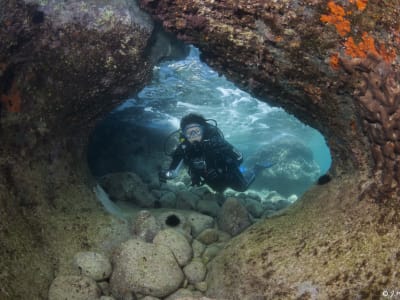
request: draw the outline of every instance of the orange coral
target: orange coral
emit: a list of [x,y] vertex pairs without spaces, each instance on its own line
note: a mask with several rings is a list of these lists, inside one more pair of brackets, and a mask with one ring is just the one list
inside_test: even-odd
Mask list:
[[350,0],[350,3],[356,3],[358,10],[362,11],[365,10],[366,6],[367,6],[368,0]]
[[338,53],[335,53],[331,55],[329,62],[330,62],[330,67],[331,65],[332,69],[337,70],[339,69],[339,57]]
[[328,6],[330,10],[330,14],[328,15],[321,15],[320,19],[321,21],[326,23],[333,24],[336,28],[337,32],[342,36],[343,36],[350,32],[350,22],[347,20],[345,18],[346,13],[343,7],[334,3],[333,1],[329,1]]
[[361,42],[357,45],[352,37],[349,37],[346,41],[344,45],[345,45],[345,53],[350,56],[353,57],[365,58],[366,57],[366,53],[361,49],[365,48],[363,42]]
[[376,49],[375,44],[374,38],[370,36],[367,32],[363,32],[362,39],[357,45],[354,41],[352,37],[348,38],[345,43],[345,52],[348,56],[362,58],[366,58],[368,53],[372,54],[378,57],[382,57],[385,61],[390,62],[394,60],[396,56],[396,52],[394,50],[388,51],[383,44],[380,45],[379,50]]
[[380,54],[385,61],[389,62],[393,62],[396,58],[397,54],[395,50],[395,49],[388,50],[384,45],[385,44],[380,44],[379,51]]
[[7,111],[12,112],[20,112],[21,110],[21,96],[19,91],[16,86],[15,82],[13,82],[12,86],[8,94],[4,94],[0,96],[0,101],[5,107]]
[[[352,36],[348,37],[344,44],[345,54],[355,58],[365,58],[369,54],[371,54],[381,58],[388,62],[392,62],[396,58],[397,54],[394,49],[388,50],[384,44],[379,44],[379,48],[375,47],[375,39],[366,32],[362,34],[361,40],[357,45]],[[352,14],[352,11],[347,11],[341,6],[329,0],[328,7],[331,13],[328,15],[321,15],[320,20],[323,22],[334,25],[339,35],[343,37],[347,35],[351,30],[351,22],[344,17]],[[339,63],[340,59],[338,54],[333,54],[329,60],[330,66],[335,70],[339,69]],[[358,10],[362,11],[366,8],[368,1],[366,0],[349,0],[349,2],[357,5]],[[395,38],[396,36],[396,30],[395,32]]]

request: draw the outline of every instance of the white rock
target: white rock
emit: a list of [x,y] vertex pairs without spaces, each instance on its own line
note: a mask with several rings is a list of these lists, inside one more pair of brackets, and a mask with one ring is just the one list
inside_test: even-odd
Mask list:
[[209,245],[218,241],[219,237],[218,231],[217,229],[209,228],[203,231],[197,236],[197,240],[206,245]]
[[207,290],[207,282],[203,281],[199,282],[194,284],[196,285],[194,285],[197,290],[203,293],[205,293]]
[[198,257],[202,256],[203,253],[206,247],[206,245],[197,240],[193,240],[192,245],[193,253],[193,257]]
[[203,251],[202,259],[204,263],[207,263],[213,259],[220,251],[223,248],[224,244],[225,243],[218,244],[220,243],[215,243],[217,244],[213,244],[207,247],[206,248],[204,252]]
[[193,237],[196,237],[199,233],[208,228],[212,228],[215,226],[215,222],[214,218],[211,217],[206,215],[194,212],[195,213],[190,213],[187,217],[187,221],[190,223]]
[[205,277],[206,273],[206,267],[202,261],[200,260],[202,259],[196,258],[198,259],[193,259],[190,263],[183,268],[183,271],[186,276],[186,277],[190,283],[194,284],[203,281]]
[[189,298],[193,297],[192,291],[191,291],[187,289],[181,288],[174,293],[164,299],[165,300],[177,300],[190,297]]
[[113,256],[113,263],[114,269],[110,281],[110,285],[113,296],[120,297],[127,292],[133,292],[158,297],[164,297],[176,291],[181,285],[184,279],[184,275],[170,249],[165,246],[150,244],[138,239],[131,239],[121,244]]
[[86,276],[91,278],[96,281],[100,281],[106,279],[111,275],[112,269],[109,259],[102,254],[94,252],[88,252],[78,252],[74,257],[73,263],[75,267],[80,273],[80,275]]
[[59,276],[54,279],[51,285],[49,290],[48,297],[49,300],[98,300],[100,296],[100,290],[94,280],[88,277],[82,276]]
[[185,236],[173,229],[166,229],[159,232],[155,237],[152,244],[159,245],[163,245],[167,247],[171,250],[180,266],[184,266],[192,259],[193,255],[193,250],[191,246]]
[[132,232],[133,234],[147,242],[152,242],[156,234],[160,231],[161,227],[158,223],[155,217],[147,210],[142,210],[138,212],[138,213],[135,217],[132,227]]

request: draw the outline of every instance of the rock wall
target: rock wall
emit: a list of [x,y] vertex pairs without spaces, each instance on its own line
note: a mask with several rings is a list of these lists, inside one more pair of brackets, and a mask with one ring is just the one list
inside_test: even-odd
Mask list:
[[[320,298],[355,298],[378,297],[385,289],[399,282],[398,250],[394,241],[398,240],[399,152],[399,59],[399,1],[278,1],[244,0],[204,1],[142,0],[141,4],[169,31],[184,41],[193,43],[201,49],[205,61],[219,72],[264,101],[281,106],[323,133],[332,151],[333,165],[331,169],[332,181],[310,191],[293,207],[282,215],[261,223],[238,237],[210,264],[209,295],[231,299],[286,299],[303,297]],[[122,0],[108,1],[0,0],[0,173],[0,299],[45,299],[51,279],[68,267],[68,258],[80,250],[110,250],[115,239],[121,239],[127,225],[103,213],[91,190],[93,183],[86,164],[85,149],[89,132],[93,123],[131,93],[137,92],[148,80],[153,62],[164,55],[150,48],[155,38],[152,21],[137,9],[134,1]]]
[[153,41],[153,22],[130,1],[68,1],[0,0],[0,241],[0,276],[2,280],[0,299],[46,299],[49,285],[54,276],[68,266],[68,259],[79,250],[107,248],[103,243],[107,240],[111,243],[118,235],[124,235],[126,224],[106,214],[96,199],[91,189],[94,184],[87,167],[86,150],[88,135],[95,122],[124,99],[141,89],[150,77],[154,59],[149,54]]
[[399,38],[399,1],[310,1],[229,1],[207,1],[141,0],[141,5],[169,31],[200,48],[203,60],[247,91],[273,105],[278,105],[321,132],[326,138],[332,154],[331,181],[308,192],[293,206],[282,214],[252,227],[231,242],[209,266],[208,295],[220,299],[319,299],[378,298],[387,294],[398,282],[397,248],[391,240],[399,236],[399,135]]

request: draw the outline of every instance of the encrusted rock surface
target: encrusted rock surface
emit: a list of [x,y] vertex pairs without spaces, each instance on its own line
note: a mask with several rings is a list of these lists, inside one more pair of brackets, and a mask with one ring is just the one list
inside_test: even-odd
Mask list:
[[242,232],[251,225],[249,214],[245,207],[235,198],[232,197],[227,199],[223,205],[220,213],[218,217],[218,224],[220,229],[233,236],[234,236]]
[[48,299],[51,300],[69,299],[80,300],[96,300],[100,298],[100,291],[96,284],[94,280],[88,277],[82,276],[58,276],[52,283],[49,290],[49,294]]
[[119,237],[126,232],[127,225],[107,215],[96,200],[91,187],[94,183],[88,171],[85,150],[89,133],[96,121],[129,95],[141,89],[151,76],[152,65],[148,52],[153,31],[153,22],[129,1],[78,1],[0,0],[0,228],[0,277],[3,283],[0,289],[0,299],[46,299],[48,287],[53,278],[67,265],[66,260],[71,259],[74,253],[91,249],[112,248],[114,234]]
[[110,284],[113,294],[121,297],[127,292],[131,292],[158,297],[165,297],[178,289],[184,279],[184,275],[178,264],[171,250],[167,247],[163,245],[156,245],[144,242],[137,239],[130,239],[119,246],[113,257],[113,263],[114,269],[110,280]]
[[155,199],[154,197],[143,183],[141,178],[137,174],[129,172],[122,172],[118,173],[107,174],[99,179],[100,183],[102,186],[110,196],[113,201],[126,201],[131,202],[141,207],[151,207],[154,205]]
[[193,256],[193,252],[192,248],[190,244],[184,235],[173,229],[164,229],[157,234],[152,242],[156,245],[161,245],[166,247],[170,249],[179,265],[183,266],[187,265],[190,260],[191,260]]
[[[140,0],[141,4],[168,30],[183,40],[192,42],[202,50],[202,58],[216,70],[262,100],[279,105],[303,121],[319,130],[326,138],[332,153],[331,181],[308,192],[290,210],[254,226],[231,241],[211,263],[207,281],[208,295],[214,298],[240,299],[251,298],[274,299],[315,298],[320,299],[379,298],[387,287],[397,287],[400,267],[398,260],[400,176],[399,119],[399,1],[336,1],[190,0]],[[129,1],[78,1],[0,0],[0,173],[0,299],[46,299],[48,285],[66,266],[66,261],[76,252],[90,249],[111,250],[128,226],[106,215],[96,201],[90,187],[93,183],[87,170],[85,150],[90,129],[94,122],[131,93],[137,92],[148,80],[154,57],[149,57],[153,23]],[[205,250],[210,260],[217,252],[214,246]]]
[[209,266],[210,272],[207,279],[209,296],[226,299],[282,299],[313,298],[318,299],[379,298],[387,287],[397,284],[399,265],[394,254],[398,252],[393,242],[399,235],[400,162],[399,117],[400,93],[399,63],[400,39],[398,15],[400,7],[397,1],[283,1],[239,0],[207,1],[141,0],[140,4],[168,29],[179,37],[196,45],[202,52],[202,59],[215,69],[263,101],[278,105],[321,132],[325,137],[332,153],[331,181],[308,192],[289,210],[249,229],[231,241]]
[[88,251],[85,252],[81,252],[77,253],[74,257],[74,264],[77,270],[82,276],[86,276],[96,281],[107,280],[111,274],[112,269],[111,264],[108,258],[102,254]]
[[207,279],[208,287],[207,296],[219,299],[296,299],[300,298],[321,299],[379,299],[387,287],[398,284],[400,263],[397,258],[398,250],[394,242],[400,235],[397,210],[377,210],[375,204],[355,201],[359,191],[355,184],[356,179],[345,176],[326,185],[316,187],[306,193],[303,198],[282,214],[258,223],[228,243],[213,261],[208,265],[209,271]]

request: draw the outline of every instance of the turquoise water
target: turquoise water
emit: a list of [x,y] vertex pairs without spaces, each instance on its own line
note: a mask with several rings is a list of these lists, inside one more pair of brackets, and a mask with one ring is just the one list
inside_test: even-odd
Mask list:
[[202,113],[206,118],[215,119],[229,142],[234,145],[246,155],[251,155],[260,149],[281,138],[292,137],[304,143],[313,153],[314,159],[320,167],[322,174],[326,173],[331,163],[330,153],[323,137],[319,132],[301,122],[278,107],[272,107],[265,103],[260,101],[238,88],[224,77],[219,75],[199,60],[199,49],[192,47],[189,56],[182,61],[164,62],[154,68],[152,82],[134,98],[127,101],[117,109],[119,111],[132,106],[142,109],[142,116],[135,115],[135,123],[161,131],[172,131],[178,128],[180,118],[190,112]]

